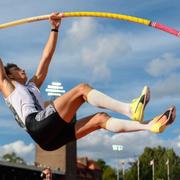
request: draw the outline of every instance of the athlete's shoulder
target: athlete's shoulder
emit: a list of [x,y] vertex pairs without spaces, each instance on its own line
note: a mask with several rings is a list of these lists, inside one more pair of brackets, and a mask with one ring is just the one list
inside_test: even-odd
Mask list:
[[39,89],[34,82],[30,81],[28,81],[28,83],[26,85],[27,88],[30,89],[34,90],[39,91]]
[[37,88],[36,84],[34,82],[30,81],[29,80],[25,86],[30,87],[36,87]]

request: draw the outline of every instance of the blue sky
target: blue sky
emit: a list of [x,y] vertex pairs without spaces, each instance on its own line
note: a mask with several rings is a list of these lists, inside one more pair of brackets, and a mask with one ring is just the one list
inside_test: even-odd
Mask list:
[[[177,115],[176,122],[162,134],[156,135],[146,132],[122,134],[113,134],[103,131],[95,132],[84,138],[78,141],[78,156],[88,156],[94,159],[101,158],[106,160],[110,164],[114,164],[115,157],[112,151],[112,144],[120,144],[124,146],[124,150],[119,154],[119,158],[127,160],[142,153],[145,146],[153,147],[159,145],[175,148],[176,153],[180,154],[180,124],[179,120],[180,112],[180,86],[179,82],[180,74],[180,54],[179,50],[180,40],[174,36],[147,26],[128,22],[109,19],[93,18],[70,18],[62,20],[57,48],[50,67],[48,76],[41,90],[45,99],[47,99],[45,89],[50,81],[61,81],[67,91],[81,82],[87,82],[97,89],[117,99],[127,102],[138,96],[144,85],[150,86],[151,90],[151,100],[145,112],[145,119],[149,119],[161,113],[170,105],[174,104],[177,108]],[[0,23],[4,23],[10,21],[40,15],[49,14],[54,11],[101,11],[125,14],[144,18],[164,24],[174,28],[180,31],[180,25],[178,20],[180,16],[180,2],[177,0],[151,0],[150,2],[137,0],[132,1],[102,0],[104,1],[92,0],[88,1],[80,0],[59,1],[55,0],[37,1],[34,0],[25,2],[21,0],[0,0]],[[37,66],[50,31],[50,27],[48,21],[43,21],[0,30],[0,55],[4,62],[13,62],[26,69],[29,76],[32,76]],[[2,97],[0,103],[0,149],[1,155],[9,151],[14,151],[24,158],[28,161],[33,161],[34,151],[33,141],[30,138],[16,123],[6,107]],[[86,104],[82,106],[77,115],[79,118],[99,111],[103,111]],[[126,117],[110,112],[110,114],[116,117],[127,119]]]

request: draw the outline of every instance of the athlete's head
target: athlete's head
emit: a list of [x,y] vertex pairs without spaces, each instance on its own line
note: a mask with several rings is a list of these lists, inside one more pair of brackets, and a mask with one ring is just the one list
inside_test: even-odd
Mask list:
[[4,67],[5,69],[5,71],[7,75],[10,79],[14,80],[22,84],[25,84],[27,80],[27,76],[25,72],[26,71],[20,68],[15,64],[11,63],[9,63]]

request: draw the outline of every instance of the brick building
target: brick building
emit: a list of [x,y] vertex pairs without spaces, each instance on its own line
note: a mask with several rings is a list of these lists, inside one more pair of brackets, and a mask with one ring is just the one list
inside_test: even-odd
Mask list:
[[101,169],[96,163],[95,161],[91,160],[90,160],[86,157],[81,157],[83,158],[78,158],[77,163],[77,172],[78,180],[82,179],[97,180],[101,180],[102,178],[102,173],[103,173]]

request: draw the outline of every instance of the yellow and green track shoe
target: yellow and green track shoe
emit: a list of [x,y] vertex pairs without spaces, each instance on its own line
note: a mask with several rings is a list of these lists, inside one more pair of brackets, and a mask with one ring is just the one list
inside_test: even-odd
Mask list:
[[150,131],[154,133],[160,133],[164,131],[167,127],[169,125],[173,123],[176,117],[176,110],[175,106],[173,106],[166,111],[166,112],[159,116],[157,116],[151,121],[155,123],[151,126]]
[[133,100],[130,105],[131,110],[132,114],[132,120],[139,121],[141,121],[139,122],[143,121],[144,117],[144,111],[146,106],[150,99],[150,90],[148,86],[145,86],[142,91],[140,96],[138,98],[134,99]]

